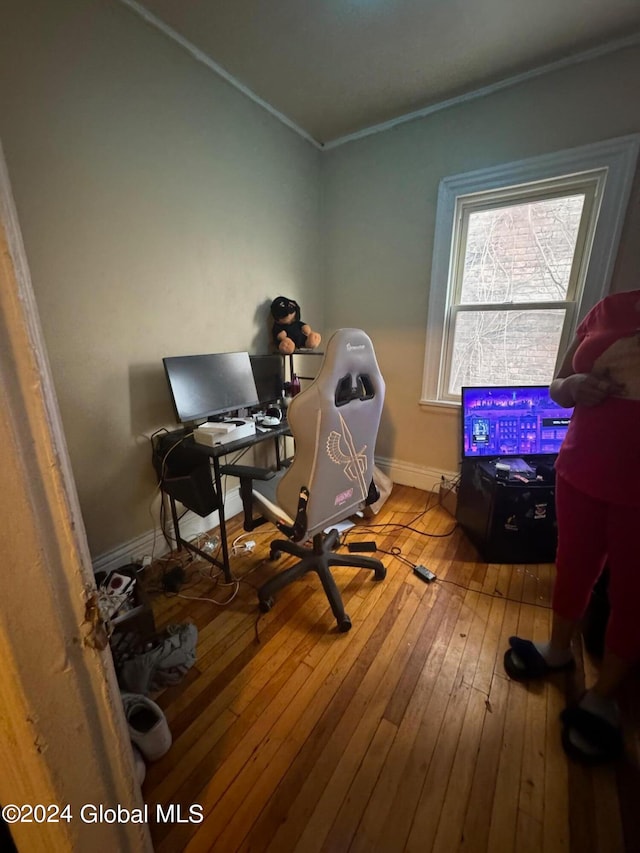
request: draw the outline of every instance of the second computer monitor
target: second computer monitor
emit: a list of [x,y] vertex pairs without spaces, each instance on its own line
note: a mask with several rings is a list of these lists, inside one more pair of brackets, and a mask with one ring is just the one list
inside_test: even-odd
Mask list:
[[266,355],[251,355],[250,360],[260,404],[264,406],[275,403],[282,397],[284,380],[284,358],[278,354],[268,354]]

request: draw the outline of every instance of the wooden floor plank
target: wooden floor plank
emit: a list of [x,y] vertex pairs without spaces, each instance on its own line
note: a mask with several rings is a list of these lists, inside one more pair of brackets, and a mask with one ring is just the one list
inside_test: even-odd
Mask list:
[[487,847],[488,850],[516,850],[515,842],[519,795],[521,780],[522,754],[524,742],[524,730],[523,723],[526,711],[526,693],[522,686],[511,682],[508,686],[507,706],[501,753],[493,802],[490,828]]
[[384,718],[380,721],[346,796],[341,804],[335,820],[325,840],[322,849],[326,853],[337,853],[348,850],[352,840],[356,834],[359,821],[374,788],[379,774],[397,733],[397,727]]
[[[363,646],[356,660],[343,680],[336,688],[330,701],[297,755],[255,824],[243,847],[247,845],[252,850],[266,849],[279,827],[292,834],[294,839],[303,831],[307,817],[305,813],[297,816],[298,826],[291,806],[310,779],[322,778],[322,768],[319,763],[325,753],[327,743],[336,731],[344,732],[340,722],[360,684],[364,673],[376,654],[386,635],[387,626],[382,621],[377,630]],[[314,806],[310,804],[309,813]],[[348,731],[343,735],[348,738]],[[287,843],[292,846],[293,840]]]
[[543,845],[542,849],[551,853],[566,853],[570,847],[569,813],[568,765],[560,744],[560,735],[559,716],[565,705],[563,683],[564,676],[556,675],[550,683],[546,695],[547,708],[546,717],[544,798]]
[[[458,594],[450,595],[447,591],[439,593],[431,612],[438,619],[433,635],[429,637],[426,659],[421,670],[399,726],[398,731],[361,819],[351,849],[353,851],[375,850],[381,843],[383,831],[401,788],[410,786],[412,773],[411,762],[416,759],[417,752],[425,745],[420,736],[424,720],[450,639],[456,626],[463,599]],[[433,719],[429,716],[425,724],[430,727]]]
[[396,617],[376,654],[365,665],[359,658],[358,662],[363,670],[358,688],[332,734],[325,744],[322,755],[315,765],[313,775],[308,778],[290,805],[287,822],[275,836],[270,846],[274,850],[285,848],[320,849],[362,759],[374,734],[389,696],[397,682],[404,658],[408,656],[407,642],[411,644],[411,636],[406,637],[406,628],[420,601],[412,590],[412,603],[405,599],[404,613]]
[[[346,540],[373,539],[387,568],[386,580],[375,584],[367,571],[340,567],[334,574],[354,626],[348,634],[339,633],[318,579],[313,574],[281,591],[271,612],[258,617],[256,588],[294,559],[287,556],[275,566],[268,558],[269,535],[260,530],[253,553],[234,558],[233,572],[243,579],[232,602],[220,608],[206,599],[225,600],[231,591],[183,552],[154,567],[156,590],[163,572],[174,563],[184,566],[188,582],[184,597],[152,595],[157,627],[189,621],[198,627],[197,661],[182,681],[153,696],[164,711],[175,739],[171,750],[148,769],[142,792],[148,804],[201,805],[203,823],[150,824],[157,853],[232,853],[338,851],[385,853],[420,851],[591,853],[630,850],[639,838],[637,804],[640,799],[640,702],[636,679],[621,696],[629,758],[616,768],[585,768],[568,762],[560,743],[559,711],[597,677],[598,665],[576,644],[577,672],[529,685],[510,681],[503,668],[503,656],[512,635],[543,640],[549,635],[554,566],[487,564],[433,496],[408,486],[397,486],[377,516],[359,521]],[[427,585],[411,572],[417,562],[436,572],[437,582]],[[239,518],[229,519],[230,538],[242,534]]]
[[473,764],[473,777],[462,828],[460,842],[458,849],[467,853],[483,853],[489,849],[488,840],[495,794],[498,769],[503,743],[503,733],[506,715],[509,686],[507,679],[495,676],[492,680],[485,705],[487,713],[484,715],[483,726],[476,760]]
[[[339,682],[344,678],[357,654],[356,635],[352,632],[341,637],[342,644],[334,636],[320,663],[313,669],[303,662],[297,679],[279,695],[275,712],[257,723],[250,737],[246,738],[227,763],[202,793],[200,798],[216,829],[221,829],[223,815],[229,815],[221,832],[212,839],[210,830],[196,831],[190,850],[207,850],[210,842],[220,838],[220,845],[233,832],[247,831],[246,814],[257,815],[271,793],[268,786],[276,781],[274,774],[280,769],[286,771],[332,695],[326,684],[327,680]],[[402,586],[395,598],[395,609],[384,608],[383,615],[401,610],[411,591]]]
[[459,848],[463,840],[463,832],[464,820],[471,791],[476,759],[479,750],[484,720],[488,713],[486,698],[483,692],[472,688],[462,725],[443,803],[437,824],[437,830],[432,848],[435,853],[448,853]]
[[[522,761],[522,777],[518,807],[518,826],[515,839],[518,845],[530,842],[535,841],[538,850],[542,848],[542,836],[544,817],[544,790],[545,776],[547,693],[549,686],[545,681],[528,684],[524,730],[524,745]],[[533,628],[529,635],[533,641],[547,641],[550,633],[550,621],[548,611],[536,606],[533,610]]]
[[[413,619],[413,614],[405,603],[405,613],[400,615],[389,634],[380,654],[369,669],[341,722],[339,729],[353,732],[343,749],[330,742],[323,756],[334,763],[334,770],[323,790],[315,790],[316,805],[295,848],[306,851],[320,850],[325,846],[347,849],[361,813],[357,806],[363,809],[368,799],[354,793],[351,797],[349,815],[339,814],[343,805],[349,798],[349,792],[356,788],[355,778],[377,733],[383,735],[384,751],[380,748],[375,751],[374,764],[384,759],[390,743],[388,735],[395,727],[381,726],[383,712],[398,682],[399,677],[421,626],[421,619]],[[335,820],[339,828],[334,825],[325,841],[325,833]],[[371,781],[375,783],[376,773]]]
[[[444,779],[439,779],[433,786],[433,774],[429,776],[434,755],[441,740],[441,729],[451,720],[449,727],[455,732],[465,708],[470,688],[462,684],[458,676],[458,669],[473,615],[464,598],[455,625],[449,639],[440,668],[435,678],[433,691],[426,706],[405,768],[405,772],[389,810],[386,823],[382,829],[380,840],[381,849],[395,849],[395,845],[402,844],[408,838],[425,789],[425,801],[433,793],[441,792]],[[447,752],[442,758],[442,766],[446,766]],[[466,595],[473,598],[478,594],[470,592]]]

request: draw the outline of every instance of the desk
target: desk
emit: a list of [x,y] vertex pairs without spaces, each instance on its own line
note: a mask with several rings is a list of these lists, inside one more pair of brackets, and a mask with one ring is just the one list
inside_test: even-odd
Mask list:
[[[225,466],[220,463],[227,456],[269,440],[274,442],[276,467],[281,465],[279,437],[291,435],[288,425],[285,421],[277,427],[230,442],[212,447],[196,443],[192,435],[182,429],[158,435],[154,449],[154,464],[160,478],[160,488],[169,498],[178,551],[185,548],[222,569],[226,582],[232,582],[222,492],[222,478],[225,474]],[[218,510],[222,555],[222,561],[204,551],[181,537],[176,506],[176,500],[203,517],[214,511]],[[207,467],[212,463],[213,477],[203,472],[203,466],[199,462],[206,463]],[[167,470],[174,466],[176,473],[167,477]],[[211,491],[207,489],[207,475]]]

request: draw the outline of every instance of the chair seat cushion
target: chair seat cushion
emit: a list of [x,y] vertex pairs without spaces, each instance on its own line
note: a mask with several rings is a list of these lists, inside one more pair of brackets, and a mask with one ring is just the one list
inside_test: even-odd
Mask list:
[[254,500],[260,508],[261,513],[270,521],[275,524],[280,523],[290,526],[294,525],[294,520],[278,505],[276,495],[276,490],[281,478],[284,474],[286,469],[282,469],[276,476],[268,480],[254,480],[252,486]]

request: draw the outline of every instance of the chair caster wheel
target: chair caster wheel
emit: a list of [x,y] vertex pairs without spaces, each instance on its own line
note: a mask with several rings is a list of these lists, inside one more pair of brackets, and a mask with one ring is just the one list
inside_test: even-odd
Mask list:
[[266,599],[259,599],[259,608],[262,613],[268,613],[273,607],[275,602],[273,598]]
[[280,559],[282,555],[282,552],[278,550],[274,551],[270,551],[270,560],[274,561]]
[[350,618],[346,614],[338,623],[338,628],[341,633],[346,633],[351,629],[352,625]]
[[381,570],[376,569],[374,573],[374,578],[376,581],[380,581],[385,579],[386,575],[386,568],[383,566]]

